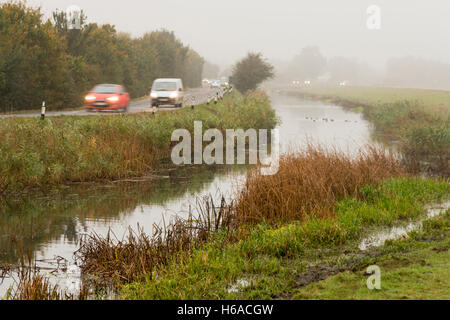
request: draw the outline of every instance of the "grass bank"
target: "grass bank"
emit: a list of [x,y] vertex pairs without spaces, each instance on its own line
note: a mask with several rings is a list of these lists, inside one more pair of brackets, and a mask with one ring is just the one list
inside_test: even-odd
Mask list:
[[287,156],[280,161],[280,170],[274,177],[259,176],[257,169],[250,174],[247,184],[238,197],[233,218],[239,221],[238,226],[230,236],[230,228],[214,233],[210,240],[195,248],[188,254],[173,255],[164,263],[142,278],[122,287],[121,297],[127,299],[272,299],[276,298],[291,299],[304,286],[348,270],[358,270],[372,263],[372,251],[365,254],[358,249],[359,241],[371,230],[424,217],[426,204],[448,198],[450,191],[448,181],[416,178],[404,174],[398,162],[390,156],[373,149],[353,160],[341,154],[310,148],[306,153]]
[[[382,299],[395,300],[407,299],[420,300],[450,300],[450,214],[448,213],[437,219],[426,221],[422,230],[412,232],[401,240],[388,242],[386,246],[374,252],[370,252],[375,256],[365,258],[364,264],[356,265],[353,271],[346,271],[322,281],[310,284],[294,291],[293,299],[327,299],[337,300],[341,299],[374,300]],[[381,288],[377,290],[368,290],[366,284],[368,276],[363,268],[370,264],[379,266],[381,271]]]
[[[389,242],[384,247],[372,249],[362,254],[349,239],[358,239],[357,234],[366,227],[392,223],[402,216],[407,220],[408,213],[389,209],[378,201],[372,204],[360,203],[357,208],[349,206],[348,199],[339,203],[340,210],[335,220],[311,220],[289,224],[278,228],[262,224],[253,229],[245,240],[230,244],[219,235],[216,239],[182,260],[177,258],[159,272],[157,279],[132,283],[122,289],[122,298],[129,299],[309,299],[408,298],[419,298],[444,299],[449,296],[444,287],[448,282],[448,246],[450,238],[450,218],[448,214],[436,220],[426,222],[424,231],[410,233],[408,238]],[[403,189],[408,189],[418,195],[431,187],[440,189],[439,183],[424,183],[413,180],[391,180],[377,190],[381,192],[393,184],[401,184]],[[367,267],[376,264],[382,268],[382,290],[373,291],[367,290],[365,272]],[[413,216],[423,213],[423,206],[418,202],[408,205],[404,196],[392,197],[390,201],[414,207]],[[438,191],[426,199],[431,201],[443,195]],[[348,225],[349,220],[362,221],[355,226]],[[383,217],[376,213],[383,212]]]
[[362,112],[366,118],[375,125],[376,135],[386,142],[397,141],[406,156],[406,160],[411,167],[418,169],[420,161],[430,163],[428,168],[442,173],[446,176],[450,175],[449,163],[450,159],[450,92],[416,89],[349,87],[337,87],[335,88],[313,88],[285,91],[290,94],[338,104],[357,112]]
[[[448,181],[416,178],[407,175],[396,158],[379,149],[369,148],[356,158],[310,146],[305,152],[281,157],[279,172],[273,176],[262,176],[257,169],[250,172],[245,186],[236,197],[236,203],[216,205],[210,202],[200,203],[197,216],[184,221],[177,221],[152,238],[143,234],[133,233],[124,241],[93,237],[83,244],[80,250],[83,272],[115,280],[123,299],[250,299],[291,298],[297,288],[348,269],[348,262],[339,262],[340,256],[345,250],[359,255],[357,245],[364,235],[373,229],[419,218],[424,215],[426,204],[448,198],[450,191]],[[315,269],[327,260],[329,255],[335,255],[335,262]]]
[[0,123],[0,158],[0,193],[15,192],[30,188],[42,188],[48,186],[67,183],[119,179],[142,175],[156,168],[169,159],[172,145],[171,138],[173,130],[182,128],[193,132],[194,121],[203,121],[203,129],[216,128],[220,130],[242,128],[273,128],[278,121],[267,96],[261,92],[245,96],[233,92],[216,105],[201,105],[192,110],[188,108],[166,113],[150,114],[133,114],[77,117],[79,116],[64,116],[48,118],[44,121],[34,118],[14,118],[2,119]]

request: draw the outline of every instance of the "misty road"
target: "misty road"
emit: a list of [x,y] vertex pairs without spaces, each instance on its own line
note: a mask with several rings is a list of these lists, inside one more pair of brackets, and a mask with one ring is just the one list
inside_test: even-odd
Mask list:
[[[190,89],[185,91],[184,103],[184,107],[194,106],[205,103],[210,99],[214,98],[218,92],[218,89],[200,88]],[[47,117],[67,115],[68,116],[81,116],[98,115],[119,114],[123,114],[119,112],[105,111],[89,111],[85,109],[80,110],[64,111],[51,111],[46,113]],[[127,113],[136,113],[151,112],[150,98],[148,97],[144,99],[130,102]],[[31,113],[9,114],[0,115],[0,118],[19,117],[40,117],[40,112],[29,112]],[[168,111],[178,110],[178,108],[167,106],[169,107],[161,107],[157,110]]]

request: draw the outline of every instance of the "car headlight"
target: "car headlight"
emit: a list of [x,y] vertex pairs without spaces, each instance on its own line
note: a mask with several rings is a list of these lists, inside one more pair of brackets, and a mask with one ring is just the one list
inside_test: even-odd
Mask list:
[[153,93],[152,91],[151,96],[151,98],[158,98],[158,94],[157,93]]
[[170,98],[177,98],[178,97],[178,93],[176,92],[174,92],[170,94]]
[[106,99],[109,103],[110,102],[114,103],[119,101],[119,97],[117,96],[112,96],[114,97],[110,97]]
[[92,95],[87,95],[85,98],[86,101],[92,101],[96,100],[96,97]]

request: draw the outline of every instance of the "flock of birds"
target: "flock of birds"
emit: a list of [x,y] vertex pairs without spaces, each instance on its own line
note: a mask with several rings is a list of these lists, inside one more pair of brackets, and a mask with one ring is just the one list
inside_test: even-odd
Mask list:
[[[335,122],[335,120],[334,119],[324,118],[317,118],[309,117],[305,117],[306,120],[309,120],[315,122],[319,121],[330,122]],[[356,121],[348,120],[343,121],[347,123],[353,123],[351,122],[358,123],[358,121],[354,120]]]

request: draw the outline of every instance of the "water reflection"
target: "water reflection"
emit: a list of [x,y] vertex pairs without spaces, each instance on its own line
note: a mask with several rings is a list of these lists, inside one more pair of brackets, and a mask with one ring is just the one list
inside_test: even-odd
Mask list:
[[[5,199],[0,208],[0,262],[16,264],[23,255],[28,257],[51,258],[58,255],[68,258],[67,253],[73,252],[73,246],[69,251],[63,248],[69,245],[77,245],[80,235],[93,231],[104,234],[111,226],[119,236],[130,226],[135,226],[139,223],[144,226],[151,226],[165,216],[175,214],[171,211],[183,212],[188,210],[182,200],[188,200],[201,192],[215,194],[219,185],[223,185],[222,181],[227,180],[233,175],[241,176],[246,168],[241,167],[217,168],[219,167],[204,167],[178,169],[165,172],[167,176],[156,178],[146,182],[130,183],[122,183],[104,186],[86,185],[80,185],[53,191],[47,196],[31,196],[13,200]],[[51,252],[44,252],[49,249],[49,245],[53,246]]]

